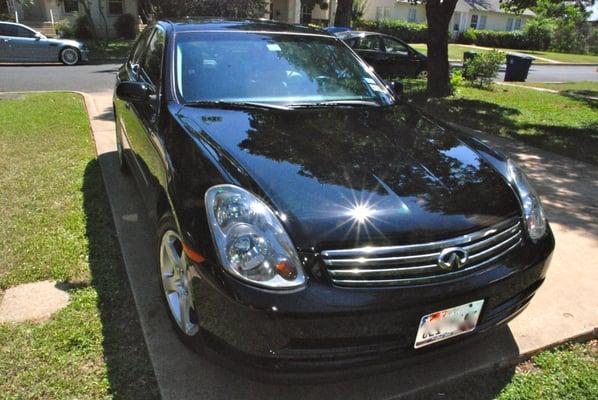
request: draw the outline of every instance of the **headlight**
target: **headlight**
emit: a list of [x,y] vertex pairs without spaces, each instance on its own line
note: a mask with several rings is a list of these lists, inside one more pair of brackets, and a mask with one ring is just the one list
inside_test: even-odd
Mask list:
[[245,281],[261,286],[274,289],[286,289],[298,287],[305,283],[305,277],[295,249],[285,230],[271,209],[256,196],[243,189],[233,185],[216,185],[206,191],[205,201],[210,228],[220,261],[227,272]]
[[519,166],[513,160],[508,160],[508,169],[509,179],[518,191],[523,209],[524,216],[528,233],[531,239],[535,241],[543,237],[546,232],[547,224],[540,198],[529,182],[525,174]]

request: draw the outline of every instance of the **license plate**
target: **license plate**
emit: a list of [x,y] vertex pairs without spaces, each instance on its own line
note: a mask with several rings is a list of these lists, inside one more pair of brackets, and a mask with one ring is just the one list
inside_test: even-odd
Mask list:
[[477,324],[484,300],[480,300],[429,314],[422,317],[419,325],[414,348],[419,348],[466,333],[473,331]]

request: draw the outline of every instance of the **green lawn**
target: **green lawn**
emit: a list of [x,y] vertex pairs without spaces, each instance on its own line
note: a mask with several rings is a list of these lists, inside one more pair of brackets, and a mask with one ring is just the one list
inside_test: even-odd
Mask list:
[[582,81],[578,82],[549,83],[526,82],[524,83],[516,83],[523,86],[529,86],[550,89],[560,91],[563,95],[576,96],[583,96],[598,97],[598,81]]
[[0,324],[0,399],[56,399],[157,398],[157,389],[121,258],[110,211],[98,163],[95,157],[88,120],[81,96],[70,93],[0,95],[0,221],[0,291],[17,284],[45,279],[63,281],[71,296],[70,304],[44,323]]
[[557,94],[537,91],[521,87],[495,85],[489,90],[480,89],[467,86],[461,87],[458,95],[442,99],[428,99],[421,90],[424,86],[421,81],[406,81],[406,90],[411,99],[422,108],[438,118],[490,133],[517,139],[534,146],[542,148],[567,156],[598,165],[598,101],[570,96],[567,92]]
[[[584,344],[572,343],[542,352],[531,359],[515,367],[498,369],[481,374],[467,377],[453,381],[436,388],[432,391],[419,395],[417,399],[475,399],[518,400],[594,400],[598,391],[598,342],[594,340]],[[440,391],[443,396],[437,396]]]
[[[572,63],[591,63],[598,64],[598,55],[569,54],[563,53],[546,52],[538,51],[517,50],[511,49],[497,48],[495,49],[507,53],[518,53],[527,54],[533,57],[540,57],[559,62]],[[486,52],[490,50],[479,48],[473,48],[466,46],[451,43],[449,46],[449,59],[452,61],[463,61],[463,53],[466,51],[474,51],[480,53]],[[409,44],[422,53],[427,53],[427,45],[424,43]],[[546,64],[551,62],[545,60],[537,59],[533,63],[540,64]]]

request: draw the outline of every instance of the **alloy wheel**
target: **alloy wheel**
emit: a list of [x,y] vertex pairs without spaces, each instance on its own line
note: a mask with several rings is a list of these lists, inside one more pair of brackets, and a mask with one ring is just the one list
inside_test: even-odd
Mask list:
[[428,77],[428,71],[426,70],[422,70],[424,71],[420,71],[418,75],[416,76],[420,79],[427,79]]
[[71,48],[67,48],[62,51],[61,56],[61,61],[66,64],[69,65],[76,65],[79,60],[79,56],[76,50]]
[[198,332],[198,326],[194,321],[194,309],[190,281],[188,274],[188,261],[186,256],[183,251],[182,242],[178,233],[172,230],[168,230],[162,236],[160,248],[160,270],[163,290],[171,313],[178,326],[185,335],[192,336]]

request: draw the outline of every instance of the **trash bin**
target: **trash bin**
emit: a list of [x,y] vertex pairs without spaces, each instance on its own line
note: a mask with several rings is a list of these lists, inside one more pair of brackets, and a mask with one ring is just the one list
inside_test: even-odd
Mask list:
[[507,54],[506,59],[507,59],[507,63],[504,81],[525,81],[528,75],[529,69],[531,65],[534,58],[529,56],[512,54]]
[[478,55],[478,53],[473,51],[465,51],[463,55],[463,63],[464,63]]

